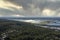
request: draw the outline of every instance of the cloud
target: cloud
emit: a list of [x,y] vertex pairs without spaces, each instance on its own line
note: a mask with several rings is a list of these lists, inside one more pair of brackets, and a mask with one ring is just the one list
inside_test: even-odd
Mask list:
[[23,6],[24,10],[25,9],[29,8],[29,4],[33,3],[32,2],[32,0],[4,0],[10,2],[16,5]]
[[54,16],[59,17],[60,13],[59,11],[60,9],[60,0],[0,0],[0,14],[5,16],[10,15],[8,16],[16,15],[29,16],[33,16],[38,17],[36,16],[42,17],[40,16],[49,17],[56,17]]
[[44,9],[42,13],[42,16],[55,16],[55,11],[48,9]]
[[9,2],[5,2],[2,0],[0,0],[0,8],[9,9],[9,10],[13,10],[13,9],[9,7],[17,8],[15,9],[23,8],[21,6],[17,6]]
[[[56,17],[54,16],[58,17],[58,16],[60,13],[59,14],[60,6],[60,0],[33,0],[33,3],[35,7],[37,7],[34,9],[38,10],[36,8],[39,8],[40,10],[39,14],[40,12],[40,16],[51,17]],[[36,12],[36,11],[35,10],[35,12]],[[37,12],[38,12],[38,11],[37,10]]]
[[2,17],[3,16],[7,16],[8,17],[13,16],[11,17],[16,16],[17,18],[18,15],[21,16],[23,15],[20,15],[18,10],[23,9],[23,7],[22,6],[18,6],[17,4],[17,6],[12,3],[6,1],[6,3],[4,0],[0,0],[0,16]]

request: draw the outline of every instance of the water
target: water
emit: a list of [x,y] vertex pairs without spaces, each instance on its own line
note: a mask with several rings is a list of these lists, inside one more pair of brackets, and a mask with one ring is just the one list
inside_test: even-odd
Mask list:
[[39,24],[43,22],[49,24],[47,25],[51,25],[60,26],[60,21],[58,20],[43,20],[45,19],[41,20],[34,20],[30,19],[32,20],[28,20],[16,19],[9,19],[12,20],[19,21],[26,22],[35,23]]
[[[43,27],[52,29],[56,29],[60,30],[60,20],[56,19],[58,20],[54,20],[53,17],[51,21],[49,18],[47,19],[42,18],[44,19],[36,19],[38,20],[29,19],[31,20],[27,19],[28,20],[24,19],[20,19],[16,18],[18,19],[8,19],[11,20],[20,21],[25,22],[34,23],[34,24],[39,26],[41,23],[46,25],[42,26]],[[49,20],[48,21],[48,19],[49,19]]]

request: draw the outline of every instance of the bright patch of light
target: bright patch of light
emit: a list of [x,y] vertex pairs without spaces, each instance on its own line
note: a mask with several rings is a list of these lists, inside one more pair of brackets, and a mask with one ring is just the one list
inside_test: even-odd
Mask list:
[[6,8],[4,9],[15,10],[9,7],[13,7],[17,9],[23,8],[21,7],[23,6],[18,6],[13,4],[9,2],[4,2],[4,0],[0,0],[0,8]]
[[21,21],[32,23],[39,23],[39,21],[33,20],[23,20]]
[[17,14],[15,15],[11,15],[14,17],[25,17],[22,15]]
[[46,10],[43,10],[42,14],[45,16],[54,16],[55,15],[55,11],[48,9],[44,9]]

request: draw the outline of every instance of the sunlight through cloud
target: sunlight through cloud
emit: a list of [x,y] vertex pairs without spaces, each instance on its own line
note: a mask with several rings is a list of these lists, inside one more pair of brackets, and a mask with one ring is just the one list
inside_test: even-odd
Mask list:
[[15,10],[9,7],[12,7],[18,9],[22,8],[22,6],[18,6],[13,4],[9,2],[5,2],[4,0],[0,0],[0,8],[8,9],[11,10]]
[[49,9],[45,9],[44,11],[43,9],[42,15],[47,16],[54,16],[55,15],[55,11]]

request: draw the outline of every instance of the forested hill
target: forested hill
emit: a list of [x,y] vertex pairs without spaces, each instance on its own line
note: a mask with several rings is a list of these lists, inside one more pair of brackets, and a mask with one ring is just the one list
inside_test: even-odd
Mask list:
[[18,21],[8,20],[4,19],[0,19],[0,39],[3,40],[1,39],[8,40],[60,40],[60,31],[56,30],[58,31],[46,28],[43,28],[39,26],[40,27],[33,25],[35,24],[29,23]]

